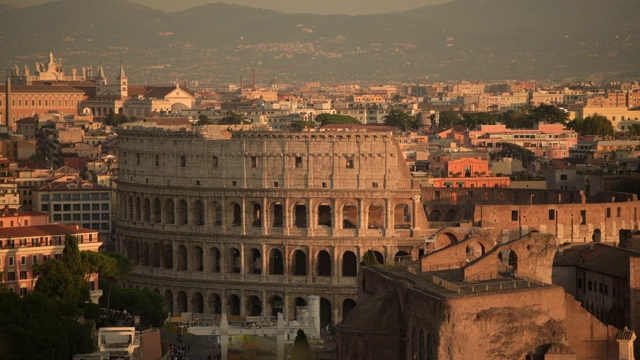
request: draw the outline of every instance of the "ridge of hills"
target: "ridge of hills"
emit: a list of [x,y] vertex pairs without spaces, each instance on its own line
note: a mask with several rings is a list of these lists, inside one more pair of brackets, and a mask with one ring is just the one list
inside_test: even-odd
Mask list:
[[581,80],[617,80],[638,79],[640,75],[637,60],[640,53],[640,24],[635,17],[640,11],[640,0],[461,0],[395,13],[355,16],[341,15],[287,14],[281,12],[220,3],[209,4],[174,13],[168,13],[124,0],[62,0],[21,8],[8,8],[0,14],[0,65],[6,68],[43,61],[50,49],[65,67],[95,65],[103,61],[108,76],[113,76],[122,59],[132,82],[172,82],[175,78],[200,80],[205,83],[236,82],[256,68],[259,83],[284,81],[361,82],[476,80],[529,79],[556,81]]

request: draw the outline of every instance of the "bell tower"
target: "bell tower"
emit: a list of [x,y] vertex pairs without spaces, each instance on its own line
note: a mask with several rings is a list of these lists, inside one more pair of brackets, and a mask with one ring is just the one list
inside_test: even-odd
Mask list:
[[119,83],[117,94],[119,96],[122,98],[126,98],[128,95],[128,79],[125,73],[124,68],[122,61],[120,63],[120,70],[117,79]]

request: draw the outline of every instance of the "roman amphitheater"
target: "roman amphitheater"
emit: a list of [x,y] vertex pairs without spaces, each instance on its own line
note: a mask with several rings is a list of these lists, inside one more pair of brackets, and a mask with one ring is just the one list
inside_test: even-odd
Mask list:
[[[412,178],[398,143],[390,132],[376,131],[279,132],[238,129],[230,132],[211,126],[200,129],[172,129],[137,123],[118,130],[119,163],[118,200],[115,231],[117,250],[133,260],[134,270],[127,280],[128,286],[152,289],[164,296],[166,310],[175,314],[186,311],[235,315],[272,316],[281,311],[286,318],[295,318],[296,306],[305,306],[307,295],[320,296],[320,316],[322,324],[334,324],[341,321],[356,305],[359,264],[366,250],[372,249],[380,262],[392,264],[407,257],[416,259],[424,253],[461,241],[478,227],[491,234],[494,245],[535,232],[553,234],[562,242],[604,241],[618,243],[638,228],[637,210],[640,205],[634,194],[601,193],[598,198],[589,198],[577,191],[525,190],[473,188],[421,188],[419,180]],[[466,249],[469,260],[489,251],[488,244]]]

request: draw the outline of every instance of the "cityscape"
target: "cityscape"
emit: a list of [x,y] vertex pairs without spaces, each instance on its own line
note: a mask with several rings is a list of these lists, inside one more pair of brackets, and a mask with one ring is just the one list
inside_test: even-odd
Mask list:
[[[191,2],[188,9],[158,1],[159,10],[142,1],[58,0],[19,3],[0,1],[0,62],[6,65],[0,102],[0,359],[173,360],[527,359],[580,360],[640,358],[635,332],[640,326],[640,74],[637,64],[639,30],[630,15],[640,4],[633,0],[585,0],[593,7],[577,13],[587,20],[601,13],[600,32],[581,24],[571,30],[535,29],[534,19],[545,14],[544,24],[558,20],[547,0],[433,1],[423,7],[380,13],[327,4],[325,9],[283,11],[281,2],[254,9],[239,0],[232,4]],[[84,15],[91,9],[119,18],[109,28]],[[49,24],[43,14],[75,14],[78,21]],[[415,25],[425,21],[426,28],[416,34]],[[487,23],[502,16],[504,21],[492,27]],[[519,12],[525,21],[520,26],[513,16]],[[454,31],[447,23],[460,15]]]

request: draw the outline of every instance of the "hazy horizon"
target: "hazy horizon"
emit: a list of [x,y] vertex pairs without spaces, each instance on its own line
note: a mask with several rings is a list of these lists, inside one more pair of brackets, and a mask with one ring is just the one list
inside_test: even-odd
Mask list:
[[[254,8],[260,8],[274,10],[287,13],[310,13],[324,15],[334,14],[351,15],[364,15],[395,12],[408,10],[431,5],[445,3],[452,0],[398,0],[394,1],[382,0],[326,0],[322,1],[308,0],[227,0],[220,1],[216,0],[184,0],[180,1],[170,0],[126,0],[152,8],[159,9],[168,12],[175,12],[206,4],[219,2],[242,5]],[[56,0],[0,0],[0,3],[27,6]]]

